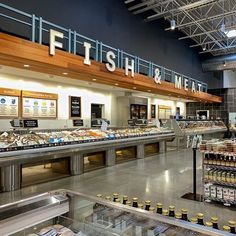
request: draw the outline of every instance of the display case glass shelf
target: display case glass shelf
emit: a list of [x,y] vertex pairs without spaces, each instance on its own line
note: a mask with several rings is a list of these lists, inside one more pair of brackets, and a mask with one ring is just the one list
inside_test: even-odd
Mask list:
[[[117,235],[123,236],[138,235],[164,235],[168,236],[173,235],[193,235],[200,236],[213,235],[217,236],[230,235],[228,233],[177,219],[150,212],[140,209],[94,197],[66,190],[60,190],[43,194],[29,199],[21,200],[20,203],[25,212],[15,211],[19,206],[19,202],[14,203],[1,206],[1,212],[8,211],[8,215],[4,219],[0,221],[0,229],[3,235],[20,236],[28,236],[45,235],[50,232],[50,235],[91,236],[101,235],[106,236]],[[37,203],[42,201],[42,199],[48,199],[43,206]],[[43,212],[46,207],[52,210],[47,211],[48,215]],[[18,220],[19,224],[12,226],[14,220]],[[57,209],[61,209],[61,215],[59,210]],[[24,213],[24,219],[22,216]]]

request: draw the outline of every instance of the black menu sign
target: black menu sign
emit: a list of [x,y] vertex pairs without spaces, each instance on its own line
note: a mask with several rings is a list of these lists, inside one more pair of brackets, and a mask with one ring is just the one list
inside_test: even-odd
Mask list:
[[81,116],[81,97],[70,96],[70,117],[73,118],[80,118]]
[[23,120],[23,124],[24,128],[37,128],[38,126],[38,120]]
[[77,120],[73,120],[73,126],[77,126],[75,127],[79,126],[83,126],[84,124],[83,125],[83,120],[81,119],[75,119]]

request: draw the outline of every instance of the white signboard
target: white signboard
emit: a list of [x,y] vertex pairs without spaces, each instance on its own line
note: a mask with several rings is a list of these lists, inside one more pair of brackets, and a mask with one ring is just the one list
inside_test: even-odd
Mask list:
[[0,95],[0,117],[18,117],[19,107],[18,108],[19,102],[19,98],[15,96],[6,96]]
[[23,110],[22,110],[24,119],[25,118],[56,118],[57,116],[57,104],[56,100],[42,99],[34,98],[30,98],[24,97],[23,100]]

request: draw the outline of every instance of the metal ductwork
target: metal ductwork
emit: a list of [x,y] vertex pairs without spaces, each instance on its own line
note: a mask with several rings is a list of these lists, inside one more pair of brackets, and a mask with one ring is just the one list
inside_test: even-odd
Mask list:
[[213,58],[205,61],[202,64],[203,71],[207,72],[208,71],[212,71],[229,70],[236,70],[236,54],[230,54],[232,55],[227,55],[216,57]]

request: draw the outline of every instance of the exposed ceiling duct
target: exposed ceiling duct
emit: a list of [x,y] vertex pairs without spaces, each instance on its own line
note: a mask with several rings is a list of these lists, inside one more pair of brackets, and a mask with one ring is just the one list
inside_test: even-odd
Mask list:
[[203,71],[207,71],[226,70],[236,70],[236,54],[230,54],[232,55],[227,55],[215,57],[211,59],[204,61],[202,64]]

